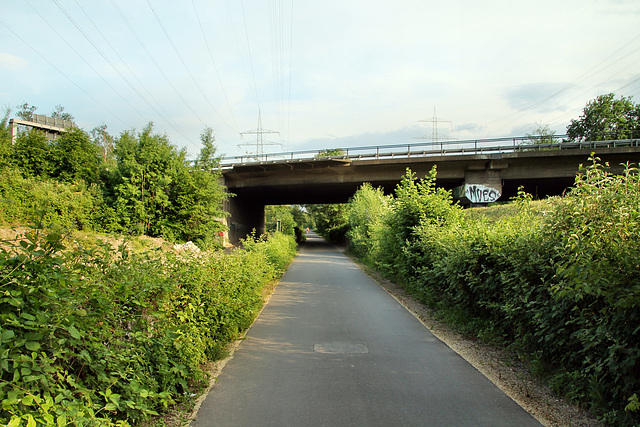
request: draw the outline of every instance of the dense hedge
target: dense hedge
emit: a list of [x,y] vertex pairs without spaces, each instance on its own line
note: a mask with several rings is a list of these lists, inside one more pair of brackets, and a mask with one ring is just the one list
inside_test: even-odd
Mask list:
[[[467,332],[510,346],[560,393],[590,409],[609,424],[634,425],[640,422],[638,399],[640,392],[640,218],[640,180],[636,169],[629,168],[624,176],[613,176],[594,160],[576,180],[575,186],[565,197],[546,201],[541,212],[534,210],[528,196],[522,193],[515,203],[514,214],[493,220],[471,211],[465,212],[451,202],[450,193],[434,188],[435,172],[420,181],[409,171],[390,202],[382,193],[372,194],[372,188],[362,188],[369,197],[355,197],[351,203],[350,212],[374,212],[365,205],[388,203],[390,207],[376,217],[368,230],[351,228],[349,234],[359,255],[400,281],[416,295],[444,316],[464,327]],[[364,239],[372,241],[368,246],[361,244]]]
[[251,324],[262,304],[264,286],[284,270],[296,252],[293,237],[278,235],[265,239],[245,242],[245,248],[226,254],[222,252],[186,253],[154,253],[136,254],[122,247],[115,251],[108,243],[92,249],[78,247],[65,248],[63,235],[34,228],[20,240],[0,252],[0,423],[12,426],[27,425],[130,425],[160,412],[198,388],[204,378],[203,363],[221,356],[225,345]]
[[103,220],[101,213],[103,207],[101,190],[95,185],[88,185],[83,181],[72,183],[66,183],[53,180],[30,177],[24,177],[18,169],[5,168],[0,171],[2,175],[0,182],[0,224],[31,223],[36,218],[52,226],[63,228],[74,227],[81,230],[86,228],[93,229],[95,224]]

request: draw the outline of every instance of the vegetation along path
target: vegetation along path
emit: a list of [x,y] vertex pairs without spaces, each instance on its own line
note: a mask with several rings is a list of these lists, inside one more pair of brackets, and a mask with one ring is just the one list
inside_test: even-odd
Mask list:
[[269,303],[254,324],[202,404],[192,426],[370,425],[417,425],[532,426],[540,424],[466,361],[430,333],[419,321],[336,248],[327,244],[318,235],[312,235],[280,283]]

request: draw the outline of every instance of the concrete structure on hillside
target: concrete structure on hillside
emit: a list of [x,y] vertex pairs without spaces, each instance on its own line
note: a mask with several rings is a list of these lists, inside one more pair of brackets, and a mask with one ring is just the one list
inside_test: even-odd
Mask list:
[[44,115],[32,114],[32,120],[26,121],[28,120],[11,119],[9,123],[11,130],[11,140],[12,146],[15,142],[18,134],[18,126],[25,126],[34,128],[44,131],[48,140],[55,140],[57,136],[61,133],[77,127],[75,123],[69,120],[65,120],[57,118],[49,117]]

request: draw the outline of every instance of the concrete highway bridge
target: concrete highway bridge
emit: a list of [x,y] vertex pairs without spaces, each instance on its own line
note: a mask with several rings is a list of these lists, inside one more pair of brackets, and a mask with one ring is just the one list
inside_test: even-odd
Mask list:
[[[454,190],[454,195],[463,205],[480,206],[495,200],[507,200],[516,194],[519,187],[539,198],[561,194],[573,184],[581,164],[588,164],[591,152],[609,164],[613,173],[621,173],[626,163],[640,163],[640,139],[588,142],[563,142],[559,138],[552,143],[532,144],[530,138],[517,138],[378,146],[322,151],[304,151],[269,154],[258,157],[231,157],[222,159],[224,184],[233,195],[225,206],[228,212],[229,242],[236,243],[254,229],[259,233],[265,232],[265,205],[297,204],[345,203],[365,181],[391,194],[408,168],[423,178],[435,164],[437,168],[436,185]],[[323,153],[339,153],[330,156]]]

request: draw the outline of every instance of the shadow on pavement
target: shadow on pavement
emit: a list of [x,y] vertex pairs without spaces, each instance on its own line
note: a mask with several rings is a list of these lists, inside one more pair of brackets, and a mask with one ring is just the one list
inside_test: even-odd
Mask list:
[[306,241],[300,244],[300,249],[306,251],[336,250],[336,248],[340,248],[339,246],[328,242],[323,238],[317,234],[313,232],[309,232],[306,236]]

